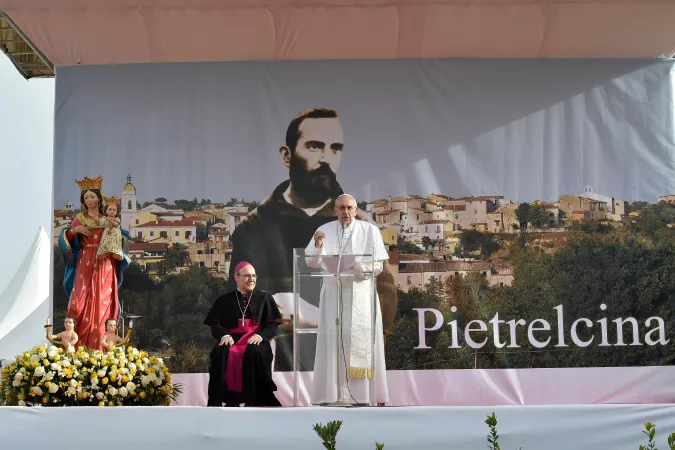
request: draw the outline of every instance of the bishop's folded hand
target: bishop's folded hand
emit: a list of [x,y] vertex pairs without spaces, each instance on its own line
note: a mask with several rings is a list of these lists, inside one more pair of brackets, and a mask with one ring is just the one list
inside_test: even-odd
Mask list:
[[220,341],[219,346],[226,345],[234,345],[234,341],[233,338],[229,335],[225,335]]
[[251,336],[248,341],[248,344],[252,344],[257,345],[261,343],[262,341],[262,339],[258,334]]

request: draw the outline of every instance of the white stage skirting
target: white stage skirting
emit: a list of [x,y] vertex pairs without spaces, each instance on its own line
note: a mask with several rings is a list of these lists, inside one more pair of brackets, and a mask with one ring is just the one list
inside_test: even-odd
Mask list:
[[501,449],[548,450],[595,450],[600,449],[633,450],[646,442],[640,430],[646,420],[657,425],[658,448],[666,448],[667,433],[675,431],[675,405],[586,405],[578,406],[421,407],[341,409],[327,408],[279,408],[267,409],[245,408],[154,407],[76,407],[54,408],[0,407],[0,440],[3,448],[40,448],[69,449],[85,445],[99,450],[140,449],[160,448],[164,450],[200,449],[283,448],[298,450],[316,450],[322,448],[321,442],[312,429],[315,423],[343,419],[342,429],[338,435],[337,449],[375,449],[375,441],[384,443],[386,450],[419,448],[427,450],[447,448],[469,450],[486,448],[486,436],[489,430],[484,421],[488,414],[496,412]]
[[[494,405],[631,404],[675,403],[675,366],[653,366],[649,367],[615,367],[536,369],[462,370],[419,370],[415,371],[393,370],[387,372],[390,401],[386,406],[469,406]],[[179,406],[206,406],[207,400],[208,374],[173,374],[173,381],[183,384],[183,393],[179,399]],[[284,406],[293,406],[293,374],[274,372],[274,378],[278,388],[277,397]],[[299,406],[309,406],[309,396],[312,374],[306,371],[300,375]]]

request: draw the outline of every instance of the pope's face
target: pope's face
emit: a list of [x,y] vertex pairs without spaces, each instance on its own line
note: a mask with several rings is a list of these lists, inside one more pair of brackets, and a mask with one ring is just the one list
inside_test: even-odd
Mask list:
[[257,278],[254,267],[252,265],[248,265],[239,270],[238,274],[235,276],[238,289],[243,292],[251,292],[255,288],[256,284]]
[[351,225],[355,218],[357,211],[357,205],[353,198],[349,196],[343,196],[336,200],[335,207],[335,213],[338,218],[338,221],[342,223],[347,226]]

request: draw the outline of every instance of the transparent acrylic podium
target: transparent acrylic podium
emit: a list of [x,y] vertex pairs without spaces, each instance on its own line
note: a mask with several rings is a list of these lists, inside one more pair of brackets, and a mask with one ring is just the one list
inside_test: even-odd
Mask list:
[[374,359],[376,320],[376,285],[373,273],[374,262],[373,254],[340,254],[337,248],[316,249],[318,253],[305,252],[305,248],[296,248],[293,252],[293,384],[294,406],[300,406],[304,403],[314,406],[371,406],[375,404],[373,400]]

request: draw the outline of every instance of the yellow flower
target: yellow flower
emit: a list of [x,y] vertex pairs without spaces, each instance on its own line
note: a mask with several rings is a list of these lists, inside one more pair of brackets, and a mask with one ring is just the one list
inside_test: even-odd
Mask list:
[[45,395],[43,398],[42,396],[41,402],[44,404],[46,404],[48,400],[48,399]]
[[117,378],[115,374],[113,374],[112,376],[111,374],[110,380],[113,382],[117,381]]
[[108,406],[115,406],[115,403],[112,401],[111,400],[108,404]]
[[104,384],[104,385],[108,383],[109,381],[108,377],[105,377],[104,379],[103,377],[102,384]]
[[89,398],[88,397],[89,395],[87,391],[83,391],[82,394],[83,399]]
[[91,378],[94,379],[98,377],[98,376],[97,372],[92,370],[91,373]]
[[90,364],[94,365],[96,362],[96,361],[93,357],[89,359]]
[[43,360],[43,365],[45,366],[49,366],[50,364],[50,362],[46,359]]
[[24,394],[18,394],[17,397],[18,400],[25,400],[25,398],[26,398]]
[[129,378],[125,375],[122,376],[122,380],[125,384],[126,383],[129,381]]
[[100,401],[98,404],[98,406],[105,406],[105,402],[104,401]]
[[25,352],[23,356],[26,358],[30,358],[30,354],[29,352]]
[[144,399],[146,396],[145,392],[143,391],[142,390],[139,394],[139,397],[142,399]]
[[52,384],[50,383],[52,382],[49,381],[45,382],[45,387],[50,388],[48,387]]
[[40,366],[41,365],[37,362],[35,362],[31,364],[31,367],[34,369]]

